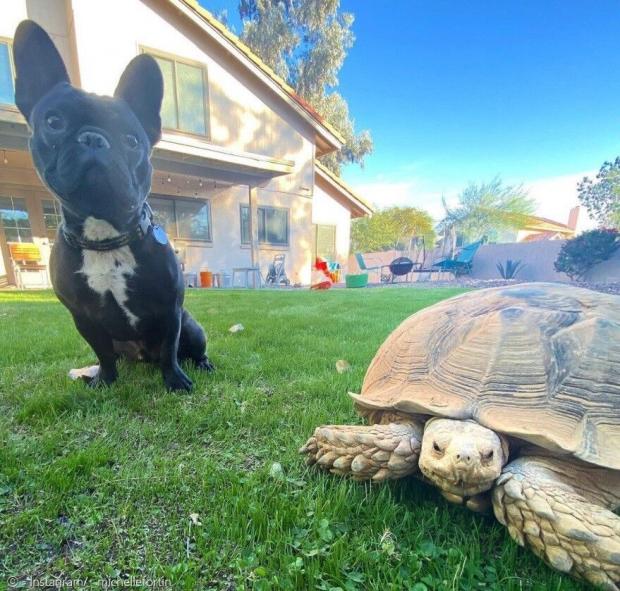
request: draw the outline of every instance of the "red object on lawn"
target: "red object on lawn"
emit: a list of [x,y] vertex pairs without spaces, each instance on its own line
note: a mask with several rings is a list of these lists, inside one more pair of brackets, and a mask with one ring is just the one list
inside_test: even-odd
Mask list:
[[333,283],[329,280],[325,280],[315,284],[311,285],[311,289],[318,290],[323,290],[331,288],[332,284]]
[[315,269],[323,272],[326,273],[328,272],[328,262],[324,259],[320,257],[317,257],[315,261]]
[[341,269],[339,264],[335,263],[330,263],[326,260],[322,258],[318,257],[315,262],[315,268],[323,273],[333,283],[337,283],[340,279],[340,273]]
[[326,260],[320,257],[317,257],[314,266],[316,270],[322,272],[327,279],[316,283],[311,285],[311,289],[322,289],[322,290],[331,288],[333,280],[330,273],[328,263]]

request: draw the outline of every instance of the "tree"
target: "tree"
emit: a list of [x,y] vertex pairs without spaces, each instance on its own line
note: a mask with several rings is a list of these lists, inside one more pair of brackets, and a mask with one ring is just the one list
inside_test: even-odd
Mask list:
[[242,40],[281,77],[295,89],[296,93],[310,104],[345,137],[345,145],[339,152],[321,158],[322,163],[338,175],[342,164],[351,162],[363,165],[364,157],[372,152],[373,146],[369,131],[355,132],[355,124],[349,113],[347,101],[335,90],[338,84],[338,75],[348,51],[355,41],[351,29],[354,19],[352,14],[339,12],[340,0],[240,0],[239,11],[243,23]]
[[608,161],[603,164],[596,176],[596,182],[586,176],[577,186],[579,200],[585,206],[589,213],[601,226],[615,228],[620,227],[620,156],[613,163]]
[[620,248],[620,233],[613,229],[598,229],[584,232],[578,236],[564,243],[554,264],[555,269],[559,272],[565,272],[572,280],[580,280],[593,266],[610,258],[614,252]]
[[443,204],[446,211],[446,215],[437,228],[439,232],[455,231],[468,241],[472,241],[485,237],[491,240],[496,239],[501,231],[521,229],[532,221],[532,216],[535,210],[535,202],[529,198],[521,185],[504,185],[500,178],[496,177],[491,182],[478,184],[472,183],[460,194],[458,206],[450,208],[444,199]]
[[351,242],[352,250],[358,252],[368,252],[389,250],[394,249],[403,250],[409,247],[412,237],[424,237],[426,245],[433,245],[435,237],[432,218],[426,211],[411,207],[391,207],[376,212],[370,217],[359,218],[353,221],[351,231]]

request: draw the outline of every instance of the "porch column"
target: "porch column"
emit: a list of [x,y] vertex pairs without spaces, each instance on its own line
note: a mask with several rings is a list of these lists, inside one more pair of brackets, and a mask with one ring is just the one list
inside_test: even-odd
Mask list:
[[258,237],[258,191],[256,186],[249,186],[250,235],[251,257],[251,263],[253,267],[259,267]]

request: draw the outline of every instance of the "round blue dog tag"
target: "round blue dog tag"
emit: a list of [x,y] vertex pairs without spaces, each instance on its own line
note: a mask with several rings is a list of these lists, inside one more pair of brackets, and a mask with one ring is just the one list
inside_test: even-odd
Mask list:
[[161,226],[157,225],[153,225],[153,236],[158,243],[162,245],[166,245],[168,243],[168,239],[167,235],[165,231]]

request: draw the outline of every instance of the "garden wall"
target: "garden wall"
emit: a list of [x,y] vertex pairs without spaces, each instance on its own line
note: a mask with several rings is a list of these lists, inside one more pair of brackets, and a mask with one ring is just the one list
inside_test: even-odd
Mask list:
[[615,283],[620,282],[620,248],[608,260],[600,263],[588,271],[585,276],[584,280],[591,283]]
[[549,241],[493,244],[482,245],[477,252],[473,260],[473,270],[470,277],[477,279],[496,279],[500,278],[496,263],[501,262],[505,265],[507,259],[520,260],[525,265],[516,278],[529,281],[570,281],[569,277],[563,273],[555,272],[554,263],[562,246],[565,241],[561,240]]
[[[566,274],[555,272],[554,263],[565,240],[560,240],[547,241],[491,244],[482,245],[478,250],[473,260],[473,269],[470,278],[483,280],[500,279],[497,263],[502,262],[505,267],[506,260],[521,260],[525,265],[515,278],[527,281],[539,281],[570,282],[570,278]],[[610,259],[592,268],[582,280],[591,283],[620,283],[620,248]],[[381,265],[388,265],[393,259],[403,254],[397,251],[370,253],[364,255],[366,263],[369,267]],[[351,255],[347,272],[359,272],[356,260]],[[374,275],[370,280],[377,280]],[[436,256],[433,260],[440,258]]]

